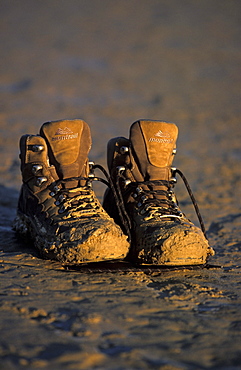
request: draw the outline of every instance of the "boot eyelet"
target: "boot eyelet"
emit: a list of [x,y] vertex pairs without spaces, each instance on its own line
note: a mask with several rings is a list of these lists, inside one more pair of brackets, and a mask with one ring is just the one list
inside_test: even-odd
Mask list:
[[132,181],[128,179],[124,181],[124,185],[126,186],[130,184],[131,182]]
[[56,185],[52,188],[54,189],[50,192],[50,196],[53,197],[60,191],[60,188]]
[[55,204],[56,205],[58,206],[65,201],[66,197],[65,196],[61,194],[56,201]]
[[137,187],[136,190],[138,196],[141,192],[143,192],[143,189],[141,187]]
[[122,146],[119,150],[120,154],[127,154],[129,152],[129,148],[125,146]]
[[43,169],[43,166],[41,165],[35,164],[37,165],[33,165],[31,170],[34,175],[35,175]]
[[49,180],[45,177],[38,177],[36,181],[36,185],[40,187],[43,183],[48,181]]
[[42,145],[36,145],[38,144],[32,146],[32,151],[35,152],[40,152],[44,150],[44,146]]
[[59,201],[62,202],[65,200],[65,196],[61,194],[59,197]]
[[177,183],[177,179],[175,177],[171,177],[170,179],[170,183],[175,184]]
[[56,193],[60,191],[60,189],[56,184],[54,187],[54,190]]
[[127,169],[123,166],[117,166],[116,168],[119,174],[125,171]]
[[58,211],[59,214],[61,214],[65,212],[67,210],[63,207],[61,207]]
[[148,198],[144,195],[141,197],[142,202],[144,203]]

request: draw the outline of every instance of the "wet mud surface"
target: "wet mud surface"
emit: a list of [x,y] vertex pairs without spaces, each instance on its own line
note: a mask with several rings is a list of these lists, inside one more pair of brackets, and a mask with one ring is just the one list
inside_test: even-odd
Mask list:
[[[240,19],[241,7],[239,1],[134,1],[70,1],[25,1],[2,1],[0,5],[1,29],[0,90],[1,95],[0,152],[0,269],[1,279],[0,302],[1,333],[0,344],[0,369],[226,369],[241,369],[241,193],[240,64],[241,60]],[[18,240],[11,228],[15,213],[21,180],[18,155],[18,144],[20,135],[37,133],[42,122],[65,118],[82,118],[90,125],[93,142],[90,158],[106,167],[106,142],[114,136],[127,136],[130,124],[139,118],[158,119],[175,122],[179,128],[178,148],[175,164],[188,178],[202,213],[210,242],[216,253],[205,267],[170,269],[131,266],[123,262],[67,267],[58,263],[41,259],[30,243]],[[178,178],[176,191],[182,210],[197,223],[187,192]],[[100,199],[104,188],[96,186],[96,192]]]

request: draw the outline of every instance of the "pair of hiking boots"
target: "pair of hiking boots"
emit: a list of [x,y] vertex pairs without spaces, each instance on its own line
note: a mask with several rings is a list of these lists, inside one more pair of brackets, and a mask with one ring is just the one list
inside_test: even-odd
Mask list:
[[[42,125],[39,135],[23,135],[20,140],[20,149],[21,169],[23,182],[18,203],[17,215],[14,224],[14,230],[23,236],[29,236],[44,258],[56,260],[66,264],[76,264],[120,259],[124,259],[141,264],[178,265],[189,265],[204,264],[209,256],[215,253],[208,243],[200,215],[202,230],[189,221],[179,208],[173,189],[176,181],[174,174],[178,173],[185,179],[180,171],[171,167],[176,148],[178,130],[175,124],[158,121],[139,120],[131,125],[129,139],[118,137],[110,140],[107,148],[109,176],[102,167],[88,161],[88,156],[91,145],[91,136],[89,127],[82,119],[46,122]],[[109,181],[103,181],[108,185],[102,207],[95,194],[92,186],[93,180],[102,180],[93,173],[96,168],[102,169]]]

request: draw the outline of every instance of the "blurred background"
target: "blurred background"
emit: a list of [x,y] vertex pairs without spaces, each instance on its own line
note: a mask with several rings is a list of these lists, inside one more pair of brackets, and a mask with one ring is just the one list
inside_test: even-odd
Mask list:
[[43,122],[66,118],[82,118],[90,125],[93,141],[90,159],[106,165],[106,142],[115,135],[128,136],[131,123],[140,118],[157,119],[175,122],[179,128],[178,152],[176,163],[187,175],[203,207],[216,207],[216,212],[224,206],[237,207],[237,192],[240,188],[241,132],[240,126],[241,32],[241,4],[239,0],[169,0],[70,0],[66,1],[48,0],[0,0],[0,13],[1,54],[0,63],[0,145],[1,161],[0,166],[1,184],[18,189],[21,183],[18,155],[18,144],[20,136],[25,133],[36,134]]
[[[240,340],[241,202],[241,106],[240,102],[241,76],[241,0],[11,0],[0,0],[0,211],[1,325],[0,352],[4,369],[37,368],[69,368],[141,369],[240,369]],[[216,252],[210,263],[223,268],[145,273],[132,271],[127,272],[97,273],[64,270],[57,264],[34,257],[31,249],[17,241],[11,227],[15,212],[21,180],[19,161],[19,139],[24,134],[37,134],[43,122],[65,118],[82,118],[90,125],[93,141],[90,158],[106,167],[106,143],[114,136],[128,136],[130,124],[139,119],[154,119],[174,122],[178,125],[179,135],[175,164],[187,177],[197,199],[208,233],[209,240]],[[191,220],[197,223],[187,192],[178,180],[176,191],[182,209]],[[103,193],[102,187],[96,187],[100,200]]]

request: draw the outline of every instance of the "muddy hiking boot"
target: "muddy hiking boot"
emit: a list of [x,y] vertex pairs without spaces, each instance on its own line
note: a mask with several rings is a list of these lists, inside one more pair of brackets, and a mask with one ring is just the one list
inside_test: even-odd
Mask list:
[[[107,153],[108,166],[114,189],[108,189],[105,195],[103,205],[106,210],[129,236],[131,247],[127,259],[139,264],[180,265],[189,265],[204,264],[209,256],[215,253],[209,245],[205,235],[205,231],[199,210],[184,175],[178,170],[171,167],[176,149],[176,142],[179,130],[175,124],[158,121],[141,120],[133,123],[130,129],[130,138],[118,137],[110,140],[108,144]],[[175,176],[177,172],[183,178],[192,199],[200,221],[202,230],[187,219],[179,207],[173,190],[176,180]]]
[[40,135],[24,135],[20,140],[20,147],[21,169],[23,182],[18,203],[17,215],[13,228],[23,236],[30,236],[35,246],[41,253],[44,258],[57,260],[63,263],[76,264],[86,262],[94,262],[124,258],[128,252],[129,244],[125,235],[104,210],[95,195],[92,186],[92,182],[95,177],[92,166],[89,162],[87,157],[91,146],[91,139],[89,126],[83,120],[65,120],[44,123],[40,130]]

